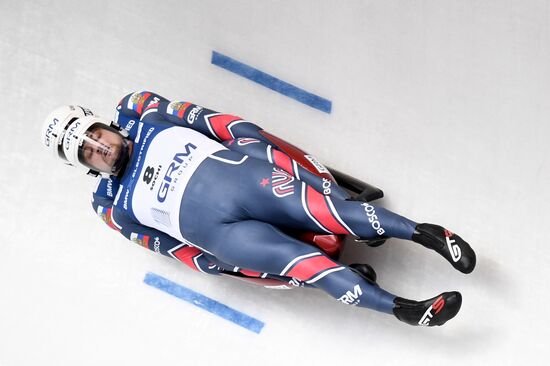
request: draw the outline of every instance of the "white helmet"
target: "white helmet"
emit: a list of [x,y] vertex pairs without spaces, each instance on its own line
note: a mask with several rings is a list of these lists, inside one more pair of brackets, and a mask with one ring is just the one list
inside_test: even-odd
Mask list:
[[43,144],[54,156],[59,157],[64,160],[68,160],[63,153],[61,144],[65,133],[69,125],[77,119],[89,115],[94,115],[91,111],[82,107],[74,105],[69,105],[60,107],[51,112],[46,119],[43,126],[41,135]]
[[[68,164],[83,170],[90,175],[97,176],[100,172],[86,164],[80,159],[79,153],[79,149],[82,145],[88,130],[92,125],[101,124],[108,128],[114,128],[115,132],[120,132],[119,126],[104,118],[95,115],[88,109],[79,106],[71,105],[60,107],[51,112],[45,121],[42,131],[42,141],[45,147],[52,152],[53,155],[59,157]],[[128,136],[124,133],[123,136]]]

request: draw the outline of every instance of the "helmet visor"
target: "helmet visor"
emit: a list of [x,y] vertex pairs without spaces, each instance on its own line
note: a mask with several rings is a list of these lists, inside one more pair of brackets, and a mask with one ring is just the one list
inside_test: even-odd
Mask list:
[[117,131],[113,128],[101,123],[95,123],[89,127],[85,133],[81,137],[78,150],[78,157],[80,162],[91,169],[110,174],[114,174],[119,171],[122,165],[126,163],[129,157],[127,140]]

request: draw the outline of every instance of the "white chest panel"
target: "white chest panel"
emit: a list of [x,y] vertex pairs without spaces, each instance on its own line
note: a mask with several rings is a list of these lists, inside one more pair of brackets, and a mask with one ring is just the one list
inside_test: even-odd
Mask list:
[[155,136],[151,142],[143,159],[143,165],[134,187],[132,197],[132,211],[141,224],[158,229],[180,240],[185,241],[180,231],[179,225],[180,217],[180,207],[183,195],[189,180],[200,164],[212,153],[226,149],[224,146],[212,140],[193,130],[186,128],[174,127],[162,131]]

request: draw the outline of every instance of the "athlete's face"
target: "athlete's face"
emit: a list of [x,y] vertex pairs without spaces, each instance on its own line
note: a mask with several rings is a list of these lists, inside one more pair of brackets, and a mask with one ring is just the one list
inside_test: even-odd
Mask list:
[[119,173],[116,171],[112,171],[121,154],[124,153],[131,154],[131,141],[129,141],[129,149],[123,149],[123,137],[118,133],[111,130],[100,127],[96,127],[86,133],[82,147],[82,154],[84,161],[92,167],[102,172],[113,174]]

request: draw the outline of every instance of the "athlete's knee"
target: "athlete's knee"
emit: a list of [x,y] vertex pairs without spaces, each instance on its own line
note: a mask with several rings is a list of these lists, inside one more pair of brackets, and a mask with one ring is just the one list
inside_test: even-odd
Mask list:
[[345,267],[329,258],[325,255],[318,251],[313,251],[313,252],[297,256],[291,259],[286,265],[279,275],[296,278],[309,284],[313,283],[331,273],[343,270]]

